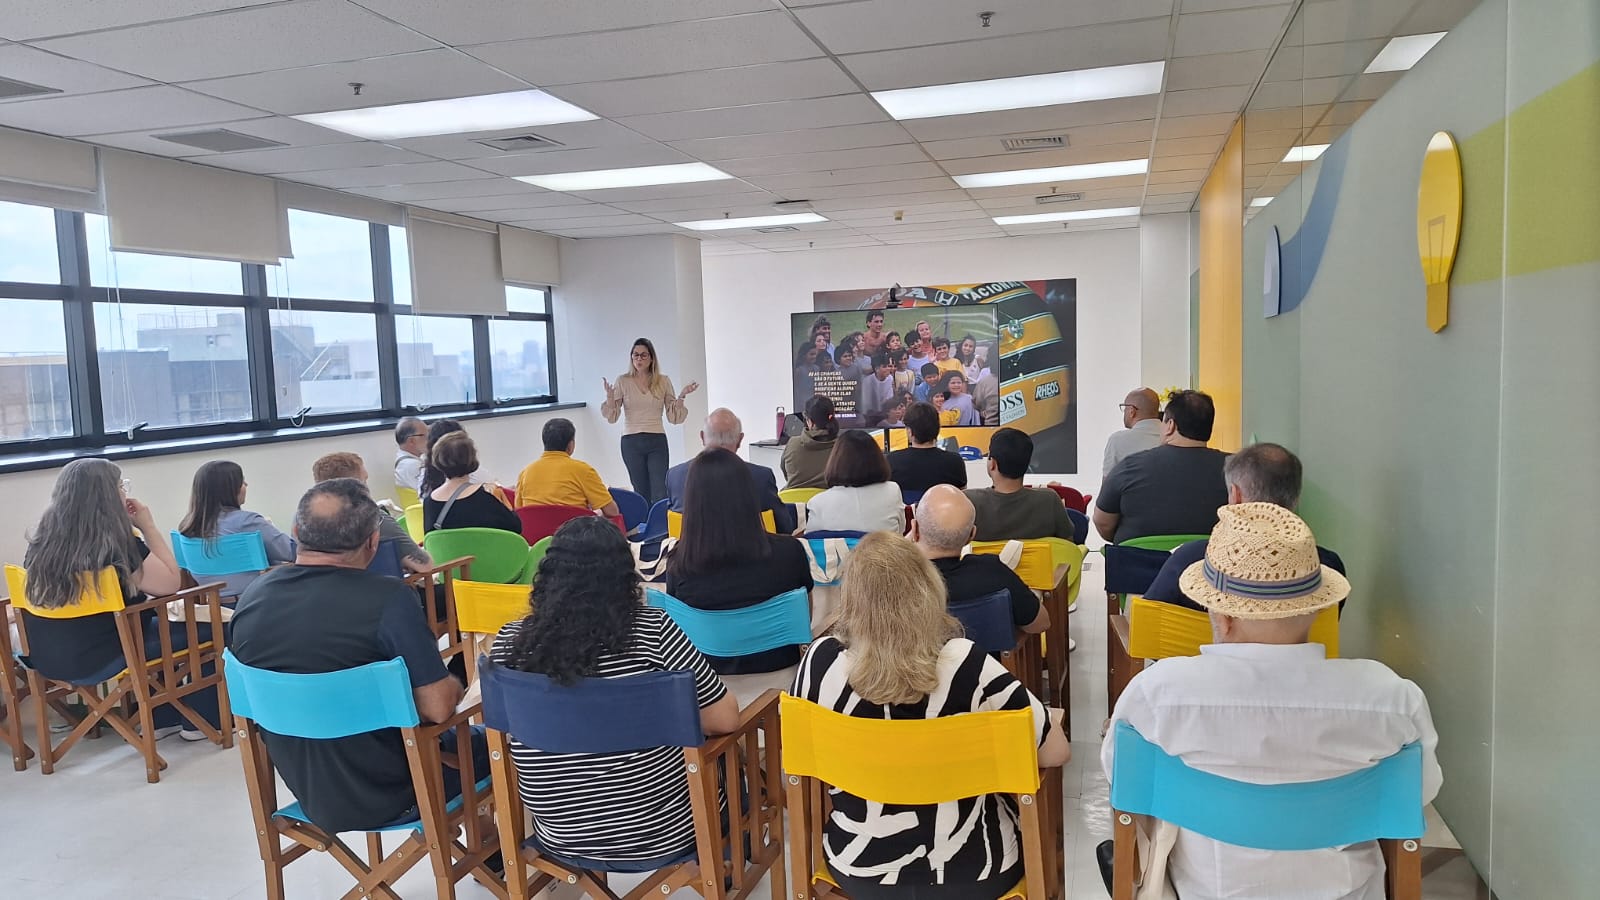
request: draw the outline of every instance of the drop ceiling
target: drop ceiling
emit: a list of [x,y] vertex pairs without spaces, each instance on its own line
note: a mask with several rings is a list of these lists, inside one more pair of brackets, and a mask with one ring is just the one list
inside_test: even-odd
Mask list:
[[[0,124],[268,176],[580,238],[687,232],[672,222],[774,214],[777,200],[807,200],[828,220],[776,235],[743,230],[701,236],[708,254],[945,241],[1060,231],[1061,223],[998,226],[993,216],[1118,207],[1157,213],[1188,211],[1228,131],[1246,106],[1266,112],[1246,165],[1251,190],[1266,191],[1298,172],[1273,161],[1309,135],[1329,141],[1400,75],[1359,75],[1390,35],[1448,30],[1477,0],[649,0],[12,0],[0,22],[0,77],[42,85],[57,92],[0,102]],[[557,146],[507,154],[478,142],[506,131],[371,142],[289,118],[299,114],[518,90],[539,88],[601,116],[599,120],[529,129]],[[1149,96],[896,122],[867,92],[1165,60],[1164,90]],[[705,161],[736,177],[724,181],[567,193],[551,192],[514,180],[515,176]],[[1147,175],[965,191],[952,175],[1149,158]],[[152,136],[216,127],[287,146],[214,154]],[[1003,138],[1065,135],[1065,148],[1008,154]],[[1038,205],[1035,195],[1082,192],[1080,201]],[[1126,226],[1129,220],[1071,222],[1071,231]]]

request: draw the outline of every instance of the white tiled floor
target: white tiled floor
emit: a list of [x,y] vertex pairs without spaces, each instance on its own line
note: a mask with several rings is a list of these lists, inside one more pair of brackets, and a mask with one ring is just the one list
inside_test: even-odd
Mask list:
[[[227,900],[265,896],[238,753],[169,738],[160,746],[170,765],[159,785],[147,785],[137,755],[114,735],[76,747],[51,777],[40,776],[36,762],[23,774],[0,769],[0,898],[70,900]],[[1109,837],[1108,786],[1098,764],[1098,731],[1105,714],[1105,633],[1100,571],[1093,565],[1084,577],[1080,609],[1069,625],[1079,647],[1071,656],[1072,679],[1073,757],[1064,774],[1069,898],[1105,898],[1094,856],[1095,845]],[[311,854],[287,868],[287,885],[290,898],[338,897],[351,886],[345,872],[325,854]],[[1447,864],[1428,879],[1425,893],[1430,900],[1471,900],[1476,878],[1463,857]],[[398,884],[403,897],[434,897],[430,870],[423,862]],[[457,892],[462,899],[493,896],[475,884],[463,883]],[[765,883],[751,894],[759,900],[770,897]]]

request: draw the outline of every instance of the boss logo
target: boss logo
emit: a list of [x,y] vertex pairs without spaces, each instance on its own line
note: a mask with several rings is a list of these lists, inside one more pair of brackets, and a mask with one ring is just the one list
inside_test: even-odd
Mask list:
[[1001,396],[1000,401],[1000,424],[1007,424],[1022,418],[1026,415],[1026,409],[1025,398],[1020,390],[1015,390]]
[[1039,385],[1035,388],[1035,401],[1041,401],[1059,396],[1061,392],[1060,382],[1053,380]]

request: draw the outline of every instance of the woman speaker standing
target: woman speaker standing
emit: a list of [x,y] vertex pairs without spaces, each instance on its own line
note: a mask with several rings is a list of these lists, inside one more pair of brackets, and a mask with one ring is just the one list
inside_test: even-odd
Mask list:
[[613,383],[603,379],[607,399],[600,409],[608,422],[615,423],[621,414],[624,420],[624,433],[621,440],[621,452],[634,491],[642,495],[652,504],[667,496],[668,444],[663,425],[663,410],[667,422],[680,425],[688,414],[683,400],[699,387],[692,381],[676,394],[671,380],[660,372],[656,353],[651,340],[641,337],[636,340],[631,349],[629,370]]

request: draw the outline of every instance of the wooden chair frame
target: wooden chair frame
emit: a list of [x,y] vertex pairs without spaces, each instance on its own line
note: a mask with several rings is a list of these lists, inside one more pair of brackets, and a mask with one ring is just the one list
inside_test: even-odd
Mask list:
[[[696,830],[696,860],[658,870],[621,898],[608,887],[606,873],[568,867],[527,847],[527,816],[520,796],[508,735],[491,728],[488,732],[496,816],[505,853],[508,900],[528,900],[553,879],[575,885],[597,900],[639,900],[652,895],[666,896],[683,887],[693,888],[707,900],[743,900],[769,871],[771,900],[783,900],[784,796],[776,781],[781,770],[781,736],[778,726],[778,691],[770,690],[742,710],[735,731],[682,750]],[[719,814],[719,782],[727,794],[728,833],[724,835]]]
[[11,643],[9,623],[10,605],[9,598],[0,598],[0,705],[0,740],[10,748],[15,771],[24,771],[35,752],[26,744],[23,733],[21,703],[29,694],[26,677],[17,664]]
[[[470,645],[463,637],[458,625],[454,589],[455,579],[470,580],[470,566],[475,559],[469,555],[438,563],[425,570],[405,573],[404,582],[420,592],[425,616],[429,629],[443,644],[440,650],[441,656],[447,663],[452,657],[467,653]],[[444,600],[442,611],[434,603],[435,588],[443,592]]]
[[[230,749],[234,739],[230,729],[214,727],[186,703],[184,698],[213,686],[217,689],[219,715],[224,723],[231,717],[223,678],[221,624],[213,625],[213,640],[200,641],[198,625],[221,622],[220,583],[210,583],[131,606],[122,605],[113,612],[127,668],[102,685],[81,685],[49,678],[26,666],[27,691],[37,699],[34,708],[41,774],[53,774],[56,763],[81,739],[101,725],[109,725],[144,757],[148,783],[156,783],[168,763],[157,753],[153,709],[168,704],[212,742]],[[170,628],[157,628],[161,653],[156,659],[146,659],[141,615],[151,611],[166,625],[169,603],[181,607],[187,648],[174,651]],[[51,707],[75,726],[58,742],[52,742],[47,715]],[[28,654],[30,646],[24,619],[17,617],[21,653]],[[88,714],[80,717],[65,704],[74,694],[81,699]]]
[[447,722],[399,729],[406,749],[422,830],[412,832],[386,856],[383,851],[381,832],[367,832],[365,861],[336,835],[308,823],[275,815],[279,808],[276,777],[260,727],[252,720],[236,715],[233,723],[239,740],[252,814],[265,873],[268,900],[285,900],[284,868],[313,850],[328,853],[356,879],[357,884],[342,895],[343,900],[372,897],[401,900],[392,884],[426,857],[432,864],[438,898],[455,898],[455,884],[469,875],[501,900],[507,897],[504,883],[485,863],[499,849],[498,834],[493,821],[493,799],[475,787],[483,775],[475,772],[470,752],[457,753],[462,785],[462,803],[450,812],[444,792],[439,736],[455,729],[458,749],[470,747],[469,719],[482,713],[477,704],[458,711]]
[[1056,567],[1052,575],[1052,586],[1042,593],[1044,607],[1050,618],[1050,626],[1044,634],[1044,665],[1050,676],[1048,703],[1064,709],[1063,727],[1070,742],[1072,733],[1071,724],[1070,676],[1068,621],[1073,567],[1064,564]]

